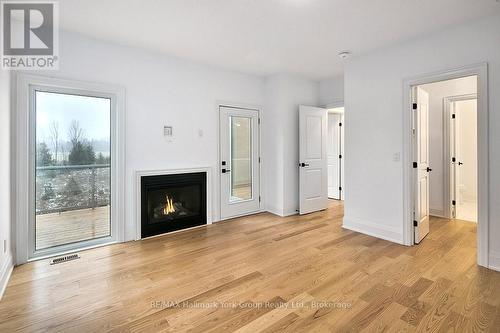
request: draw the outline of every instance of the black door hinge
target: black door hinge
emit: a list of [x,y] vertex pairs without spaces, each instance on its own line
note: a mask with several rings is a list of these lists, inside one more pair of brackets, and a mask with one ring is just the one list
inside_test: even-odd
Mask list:
[[456,205],[456,201],[454,200],[452,200],[452,205],[455,206]]
[[342,155],[339,155],[339,159],[342,159]]
[[418,223],[415,219],[413,222],[414,227],[417,227],[418,225]]
[[261,122],[261,119],[259,117],[258,119],[258,123],[260,126]]
[[452,157],[452,162],[456,162],[456,158],[454,157]]
[[259,202],[261,202],[261,196],[259,194]]
[[418,106],[417,103],[413,103],[412,109],[415,110],[417,110]]
[[456,118],[456,114],[452,114],[452,119],[455,119]]
[[339,190],[342,191],[342,187],[339,187]]
[[261,163],[261,157],[258,158],[258,163]]
[[417,162],[413,162],[413,168],[417,168],[418,166]]
[[342,123],[339,123],[339,127],[342,127]]

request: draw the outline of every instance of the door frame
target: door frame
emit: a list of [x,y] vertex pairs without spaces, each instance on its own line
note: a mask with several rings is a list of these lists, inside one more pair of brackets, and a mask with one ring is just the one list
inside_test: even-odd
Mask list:
[[[15,180],[16,188],[15,193],[14,214],[15,251],[16,265],[40,259],[124,241],[125,227],[124,217],[125,201],[124,193],[125,185],[125,90],[121,86],[64,79],[52,77],[27,74],[17,74],[16,103],[14,108],[17,112],[14,120],[16,131],[15,141],[13,145],[15,152],[14,158],[15,166]],[[34,153],[32,145],[34,122],[31,94],[32,89],[38,86],[45,87],[67,93],[77,93],[91,96],[111,98],[111,190],[112,194],[110,215],[111,219],[111,236],[80,242],[76,244],[67,244],[35,252],[34,235],[30,227],[34,222],[34,200],[32,194],[34,190]]]
[[458,101],[474,100],[478,100],[478,94],[469,94],[444,97],[444,129],[443,133],[444,141],[444,163],[443,182],[445,191],[444,192],[444,218],[453,218],[451,201],[452,193],[451,180],[453,176],[451,169],[451,158],[453,157],[451,151],[451,130],[450,126],[451,118],[451,104]]
[[[343,158],[339,158],[339,187],[342,189],[339,189],[339,199],[332,199],[337,200],[344,201],[344,193],[345,189],[344,182],[344,170],[345,148],[345,109],[344,105],[339,103],[336,103],[337,106],[332,106],[334,107],[327,108],[327,115],[329,118],[331,114],[335,114],[340,116],[340,122],[342,125],[340,129],[339,138],[340,139],[339,144],[339,152],[342,157]],[[334,110],[340,108],[344,109],[341,111]]]
[[263,107],[259,105],[243,103],[223,101],[216,101],[217,119],[217,165],[215,169],[215,189],[217,194],[215,197],[216,203],[216,218],[214,222],[224,221],[225,220],[243,216],[247,216],[250,214],[243,214],[234,216],[226,219],[222,219],[221,209],[222,202],[221,198],[222,194],[221,183],[221,177],[220,168],[222,159],[221,156],[221,139],[220,116],[220,112],[222,107],[246,110],[254,111],[258,111],[258,139],[259,143],[258,148],[258,154],[260,159],[259,168],[259,193],[260,199],[259,210],[252,214],[260,213],[265,211],[265,198],[263,188],[263,180],[264,176],[262,171],[263,169],[264,160],[262,156],[262,120],[263,116],[262,113]]
[[421,75],[411,78],[405,79],[403,83],[403,139],[403,197],[404,219],[403,228],[404,244],[410,246],[414,244],[413,225],[413,211],[414,193],[412,157],[413,144],[412,139],[412,102],[411,87],[420,85],[470,76],[478,76],[478,107],[477,111],[478,119],[478,213],[477,250],[477,264],[489,268],[489,242],[488,238],[489,232],[489,163],[488,118],[488,63],[480,63],[459,68]]

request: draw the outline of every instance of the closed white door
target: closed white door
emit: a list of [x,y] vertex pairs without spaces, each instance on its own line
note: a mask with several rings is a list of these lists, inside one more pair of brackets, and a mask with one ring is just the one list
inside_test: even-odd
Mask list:
[[418,244],[429,232],[429,172],[432,171],[429,166],[429,125],[428,121],[429,103],[429,94],[419,87],[416,87],[413,94],[415,103],[413,112],[414,120],[414,138],[415,142],[414,157],[415,192],[414,221],[415,243]]
[[342,115],[338,113],[328,113],[328,140],[327,144],[328,160],[328,197],[332,199],[341,199],[341,128],[341,119]]
[[325,209],[327,208],[328,192],[327,152],[328,122],[326,109],[307,106],[300,106],[299,111],[299,210],[300,214],[305,214]]
[[225,107],[220,106],[220,163],[219,167],[220,177],[220,211],[221,219],[226,219],[237,216],[252,214],[260,210],[260,185],[259,148],[259,112],[255,110]]

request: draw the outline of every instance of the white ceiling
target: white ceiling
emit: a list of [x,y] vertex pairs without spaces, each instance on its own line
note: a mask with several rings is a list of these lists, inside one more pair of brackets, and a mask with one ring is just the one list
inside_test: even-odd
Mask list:
[[500,4],[494,0],[162,0],[62,0],[60,4],[60,22],[63,29],[126,45],[144,48],[185,59],[253,74],[264,75],[279,73],[291,73],[316,79],[342,74],[342,61],[336,56],[340,50],[351,50],[355,56],[372,50],[468,21],[500,13]]

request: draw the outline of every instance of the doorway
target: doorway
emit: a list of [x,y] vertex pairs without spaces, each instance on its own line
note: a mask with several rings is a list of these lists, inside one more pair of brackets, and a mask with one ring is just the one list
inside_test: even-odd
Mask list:
[[450,97],[445,102],[447,106],[447,117],[450,129],[448,139],[449,148],[450,154],[450,190],[451,206],[450,213],[451,217],[461,220],[477,222],[477,94],[471,94],[462,96]]
[[337,107],[335,108],[328,109],[328,140],[327,144],[328,158],[328,199],[343,200],[344,198],[344,152],[344,107]]
[[[453,216],[457,217],[457,202],[460,195],[464,204],[469,204],[477,217],[478,253],[478,265],[488,267],[488,152],[487,64],[446,72],[427,75],[405,81],[405,94],[409,102],[404,117],[408,132],[407,149],[404,153],[405,161],[408,161],[408,169],[405,168],[405,199],[405,206],[409,215],[409,222],[405,226],[405,245],[419,244],[432,229],[433,216],[451,218],[450,223],[453,223]],[[448,84],[456,88],[466,80],[474,82],[475,88],[466,92],[444,91],[437,98],[439,106],[436,106],[436,90],[428,89],[432,85]],[[435,120],[440,118],[442,123],[440,131],[442,137],[436,136]],[[471,168],[462,168],[466,164],[458,158],[459,153],[466,157]],[[465,109],[461,117],[464,121],[460,124],[457,113],[459,109]],[[441,199],[442,209],[429,199]],[[441,150],[441,159],[436,158],[435,150]],[[435,190],[436,186],[442,189],[441,195]]]
[[259,116],[259,110],[219,106],[220,136],[220,214],[221,220],[251,214],[260,211],[260,204],[261,200],[260,193]]
[[327,209],[329,199],[336,200],[344,200],[344,107],[339,104],[327,108],[322,108],[300,105],[299,112],[299,214],[306,214]]

